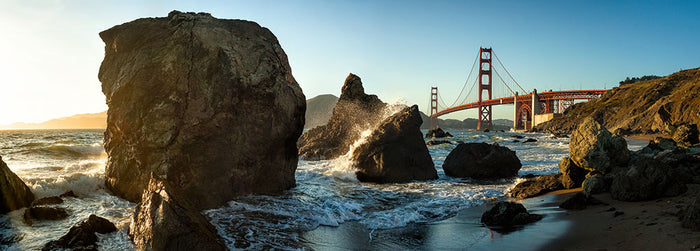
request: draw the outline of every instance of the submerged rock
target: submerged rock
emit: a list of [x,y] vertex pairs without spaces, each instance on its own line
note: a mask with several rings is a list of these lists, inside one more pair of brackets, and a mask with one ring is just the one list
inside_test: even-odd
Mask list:
[[351,157],[359,171],[355,172],[359,181],[383,183],[398,182],[406,182],[414,180],[430,180],[438,178],[432,159],[424,142],[420,128],[422,122],[417,105],[405,108],[385,120],[367,137],[365,142],[355,148]]
[[350,74],[345,80],[340,98],[336,103],[331,118],[326,125],[319,126],[309,130],[300,137],[297,144],[299,147],[299,155],[306,159],[314,160],[335,158],[348,152],[352,143],[360,139],[362,131],[374,128],[380,123],[384,116],[386,104],[381,101],[376,95],[366,95],[360,77]]
[[425,138],[435,138],[454,137],[449,132],[445,132],[443,129],[438,127],[438,128],[431,129],[426,133]]
[[538,221],[544,217],[541,215],[528,213],[524,206],[521,204],[513,202],[499,202],[489,210],[483,213],[481,218],[481,222],[490,227],[510,227],[518,225],[522,225]]
[[436,145],[447,144],[451,144],[451,142],[450,141],[442,140],[431,140],[427,142],[426,141],[426,145],[431,146]]
[[51,250],[59,250],[63,249],[78,250],[98,250],[97,243],[97,237],[95,233],[105,234],[117,231],[115,225],[108,220],[93,214],[87,220],[82,222],[77,225],[71,227],[68,233],[63,236],[58,240],[49,242],[41,249],[46,251]]
[[18,209],[29,206],[35,198],[34,194],[30,190],[26,185],[16,174],[12,172],[0,156],[0,214],[2,214]]
[[580,167],[590,171],[599,171],[605,173],[609,171],[614,166],[625,166],[630,158],[630,153],[627,147],[627,143],[623,137],[617,135],[613,135],[603,126],[590,117],[587,117],[571,135],[569,146],[569,154],[573,162]]
[[623,201],[642,201],[655,199],[666,196],[675,196],[684,193],[687,189],[685,183],[681,181],[674,169],[673,169],[666,164],[656,159],[640,156],[633,161],[627,169],[615,174],[611,184],[610,191],[612,198]]
[[57,196],[49,196],[51,197],[46,197],[38,199],[33,202],[32,201],[32,206],[45,205],[59,204],[63,203],[63,199]]
[[69,216],[67,211],[63,208],[55,207],[33,206],[25,211],[23,218],[26,223],[31,225],[35,220],[43,221],[44,220],[61,220],[66,218]]
[[585,177],[588,172],[584,169],[577,166],[569,157],[566,157],[561,160],[558,165],[559,169],[562,174],[561,178],[561,182],[564,188],[569,189],[573,188],[580,187],[585,178]]
[[303,129],[305,110],[305,97],[291,73],[287,57],[276,38],[269,30],[249,21],[217,19],[206,13],[182,13],[174,10],[166,17],[140,19],[116,26],[100,33],[105,45],[105,56],[98,75],[109,107],[105,137],[105,150],[109,157],[105,172],[107,188],[118,196],[134,202],[139,201],[152,173],[173,185],[173,193],[183,194],[197,210],[219,206],[241,194],[277,192],[296,186],[294,174],[298,160],[296,142]]
[[446,175],[455,177],[481,179],[495,179],[516,177],[522,165],[515,152],[507,148],[493,144],[479,143],[464,143],[459,145],[449,153],[444,162],[443,167]]
[[152,177],[140,202],[135,209],[129,228],[129,235],[132,239],[137,249],[142,250],[225,250],[223,243],[217,235],[215,229],[204,216],[185,201],[178,201],[169,191],[168,185]]
[[553,191],[564,189],[564,188],[561,182],[561,174],[554,174],[550,175],[545,175],[529,178],[513,187],[509,193],[511,197],[515,198],[522,199],[538,196]]

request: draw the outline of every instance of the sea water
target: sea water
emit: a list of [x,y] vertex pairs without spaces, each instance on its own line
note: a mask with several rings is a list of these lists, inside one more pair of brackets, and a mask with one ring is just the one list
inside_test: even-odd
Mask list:
[[[422,226],[442,222],[454,217],[462,210],[481,205],[491,200],[504,197],[509,188],[518,182],[519,178],[488,181],[454,178],[445,175],[442,166],[446,157],[459,141],[495,143],[515,151],[523,166],[518,174],[549,174],[558,172],[557,163],[568,154],[568,138],[555,138],[548,134],[503,132],[487,132],[449,130],[455,137],[446,139],[452,143],[428,147],[439,176],[438,180],[392,184],[375,184],[358,182],[350,160],[342,157],[333,160],[315,161],[300,160],[296,173],[296,187],[275,196],[247,196],[236,198],[223,207],[204,211],[230,248],[265,249],[304,249],[313,246],[307,235],[317,228],[339,227],[351,223],[364,238],[379,238],[392,231],[411,231]],[[25,131],[0,131],[0,154],[11,170],[24,180],[38,198],[59,195],[67,191],[74,191],[79,198],[66,197],[64,203],[56,206],[66,207],[70,215],[66,220],[34,222],[31,226],[22,221],[23,208],[0,217],[0,249],[39,250],[46,242],[60,238],[73,226],[93,214],[106,218],[115,223],[120,230],[115,233],[99,235],[99,247],[104,250],[128,250],[133,248],[126,233],[135,204],[111,195],[104,187],[104,172],[106,156],[102,147],[103,130],[29,130]],[[538,140],[530,143],[514,142],[513,135],[520,135]],[[404,247],[420,248],[420,244],[404,243]],[[474,227],[480,227],[476,221]]]

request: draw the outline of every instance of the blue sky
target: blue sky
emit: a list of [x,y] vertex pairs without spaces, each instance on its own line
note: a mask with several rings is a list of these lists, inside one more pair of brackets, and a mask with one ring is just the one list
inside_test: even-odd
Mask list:
[[[4,35],[0,45],[0,123],[36,122],[79,113],[98,112],[106,109],[97,74],[105,50],[97,33],[113,26],[142,17],[166,16],[170,10],[208,12],[219,18],[252,20],[269,29],[276,35],[289,58],[293,73],[308,98],[327,93],[338,95],[344,79],[351,72],[362,77],[367,92],[376,94],[388,103],[402,98],[408,104],[418,104],[421,110],[427,111],[430,87],[438,85],[443,101],[452,103],[465,81],[480,46],[492,47],[509,71],[526,90],[600,89],[613,87],[627,76],[662,75],[700,66],[700,1],[82,1],[30,1],[1,0],[0,5],[0,30]],[[495,118],[512,118],[512,106],[495,107]],[[476,118],[476,110],[451,114],[452,119]]]

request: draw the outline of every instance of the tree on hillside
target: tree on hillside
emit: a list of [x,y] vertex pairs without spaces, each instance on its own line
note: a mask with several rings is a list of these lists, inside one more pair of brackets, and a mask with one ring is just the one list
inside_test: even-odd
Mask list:
[[629,78],[631,77],[627,77],[624,81],[620,81],[619,84],[621,86],[628,84],[630,84],[645,81],[661,78],[660,76],[652,75],[646,75],[639,78],[635,77]]

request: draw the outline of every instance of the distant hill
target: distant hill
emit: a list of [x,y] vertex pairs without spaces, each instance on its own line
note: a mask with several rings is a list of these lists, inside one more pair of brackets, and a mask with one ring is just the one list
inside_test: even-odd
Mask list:
[[106,111],[98,113],[81,114],[49,120],[41,123],[16,123],[8,125],[4,125],[0,126],[0,129],[81,129],[106,128]]
[[338,99],[339,98],[331,94],[323,94],[307,100],[307,108],[305,116],[306,122],[304,128],[307,129],[326,124],[332,115],[333,109]]
[[[448,129],[476,129],[478,124],[478,120],[474,118],[468,118],[461,121],[454,119],[438,119],[438,123],[441,128]],[[504,119],[496,119],[491,122],[494,124],[494,130],[509,130],[512,128],[513,122],[512,120]],[[430,129],[430,117],[421,111],[421,116],[423,120],[423,124],[421,125],[421,129]]]
[[538,125],[534,130],[548,132],[571,132],[583,118],[591,116],[612,131],[619,129],[623,132],[636,134],[643,133],[669,133],[670,125],[685,123],[700,124],[700,68],[695,68],[678,72],[661,78],[646,77],[647,81],[623,81],[620,86],[608,91],[598,99],[583,103],[576,104],[565,111],[562,116]]

